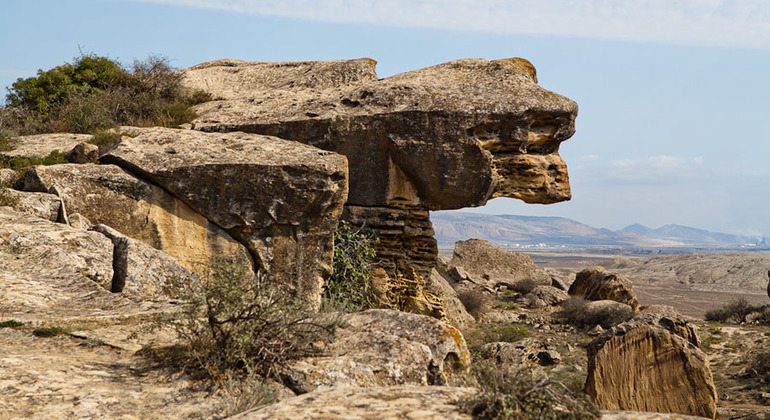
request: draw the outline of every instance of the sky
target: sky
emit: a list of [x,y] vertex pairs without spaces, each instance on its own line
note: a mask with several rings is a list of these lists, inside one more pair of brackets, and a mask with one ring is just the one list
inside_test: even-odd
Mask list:
[[21,78],[72,60],[82,52],[105,55],[127,64],[154,54],[167,56],[178,69],[221,58],[255,61],[323,60],[368,57],[378,60],[377,73],[381,77],[462,58],[490,58],[525,57],[536,66],[540,86],[574,99],[580,106],[576,134],[559,149],[569,168],[573,200],[553,205],[531,205],[505,197],[492,200],[484,207],[460,210],[485,213],[567,217],[592,226],[616,230],[637,222],[654,228],[667,224],[681,224],[714,231],[770,237],[770,2],[763,0],[204,0],[0,0],[0,86],[6,87]]

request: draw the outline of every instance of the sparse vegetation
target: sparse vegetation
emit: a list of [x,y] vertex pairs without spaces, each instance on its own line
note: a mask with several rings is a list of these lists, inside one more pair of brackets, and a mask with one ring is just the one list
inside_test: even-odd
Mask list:
[[336,320],[323,319],[308,310],[300,300],[291,298],[279,288],[275,287],[262,275],[254,275],[250,268],[222,258],[211,260],[210,274],[202,283],[191,289],[190,302],[174,324],[194,361],[212,377],[219,380],[234,374],[255,374],[265,377],[277,377],[279,369],[291,360],[317,353],[321,349],[317,347],[334,329]]
[[6,206],[15,207],[19,204],[19,198],[8,191],[9,185],[5,185],[0,182],[0,207]]
[[52,337],[63,334],[67,333],[67,330],[61,327],[54,326],[52,327],[44,327],[38,328],[33,330],[32,334],[37,337]]
[[705,314],[705,319],[708,321],[741,323],[746,321],[746,316],[754,312],[759,311],[763,307],[751,305],[745,298],[739,298],[731,301],[726,305],[721,308],[708,311]]
[[[90,133],[120,125],[172,127],[190,121],[196,117],[190,105],[211,99],[203,92],[187,92],[181,85],[181,75],[173,70],[166,57],[152,56],[143,61],[135,61],[129,70],[115,60],[93,54],[83,54],[71,62],[46,71],[39,70],[36,76],[25,79],[18,79],[8,90],[6,101],[9,107],[0,111],[0,129],[25,135],[52,132]],[[0,147],[4,143],[0,137]]]
[[483,293],[475,290],[469,289],[458,293],[458,298],[469,314],[478,320],[489,310],[488,305],[484,296]]
[[0,328],[15,328],[23,326],[23,323],[15,320],[10,320],[6,321],[0,322]]
[[354,312],[376,307],[376,301],[370,279],[370,268],[377,255],[374,247],[378,240],[378,233],[368,228],[357,228],[342,220],[334,233],[334,248],[333,271],[325,295],[325,306],[349,312]]
[[585,394],[572,392],[560,382],[546,379],[535,382],[523,371],[511,368],[503,369],[496,365],[484,361],[474,364],[473,372],[478,384],[479,392],[471,397],[457,402],[460,409],[475,419],[592,419],[599,418],[599,411]]
[[465,338],[470,351],[473,353],[479,353],[481,349],[485,344],[495,342],[516,342],[526,338],[529,334],[529,330],[525,325],[511,324],[505,324],[507,325],[487,326],[484,328],[478,328],[465,334]]
[[561,308],[554,316],[578,328],[590,328],[598,324],[603,328],[609,328],[629,320],[634,316],[634,312],[630,307],[624,306],[609,306],[596,309],[592,309],[588,301],[581,298],[577,298],[573,297],[562,303]]
[[754,354],[751,360],[750,365],[750,369],[754,372],[761,377],[763,377],[765,381],[770,381],[770,351],[766,350],[761,350]]

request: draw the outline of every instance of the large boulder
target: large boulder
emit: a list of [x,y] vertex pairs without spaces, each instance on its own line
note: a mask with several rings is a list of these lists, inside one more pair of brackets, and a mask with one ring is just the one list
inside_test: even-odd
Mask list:
[[223,134],[158,128],[144,131],[134,138],[124,137],[109,151],[100,158],[101,162],[115,164],[163,188],[212,223],[225,231],[246,246],[257,264],[280,283],[312,303],[319,304],[322,288],[331,271],[333,244],[332,234],[337,225],[347,194],[347,162],[343,156],[298,143],[268,136],[240,133]]
[[521,287],[534,287],[538,285],[551,286],[551,278],[547,273],[535,265],[529,255],[515,252],[501,248],[487,241],[479,239],[470,239],[456,242],[452,259],[449,263],[450,267],[462,267],[468,274],[473,281],[492,289],[501,286],[506,286],[514,288]]
[[346,325],[335,332],[335,337],[321,357],[306,358],[294,363],[282,373],[283,380],[295,393],[304,393],[323,388],[353,386],[370,387],[408,384],[421,385],[433,385],[460,384],[469,367],[470,356],[462,334],[450,325],[430,317],[397,311],[376,309],[349,315],[344,319]]
[[[140,241],[173,257],[190,270],[204,275],[211,258],[215,256],[232,257],[251,266],[249,254],[244,247],[221,228],[204,217],[182,201],[156,185],[136,177],[131,173],[115,165],[75,164],[32,167],[27,173],[24,188],[29,191],[58,191],[67,214],[80,214],[92,223],[110,226],[123,234]],[[45,194],[51,198],[56,195]]]
[[568,293],[573,296],[577,296],[591,301],[606,300],[612,300],[629,305],[635,312],[639,312],[639,304],[631,282],[620,274],[607,272],[602,266],[594,266],[578,273],[575,280],[570,287]]
[[182,71],[187,87],[209,92],[216,100],[198,105],[195,109],[199,116],[191,125],[192,129],[213,132],[240,131],[271,135],[304,143],[347,156],[350,169],[350,190],[343,219],[359,226],[367,225],[382,232],[377,249],[381,265],[394,281],[390,296],[414,296],[414,307],[442,316],[440,300],[425,289],[438,252],[428,211],[484,205],[492,197],[513,197],[532,203],[553,203],[571,198],[566,166],[558,153],[559,144],[573,135],[578,106],[571,100],[538,87],[534,68],[527,60],[518,58],[499,60],[470,59],[454,61],[378,80],[374,60],[366,59],[326,62],[259,63],[221,60],[198,65]]
[[717,397],[712,375],[705,354],[687,340],[662,328],[643,323],[632,323],[615,327],[596,338],[590,345],[588,351],[589,362],[585,390],[600,408],[608,410],[623,410],[677,413],[715,418]]

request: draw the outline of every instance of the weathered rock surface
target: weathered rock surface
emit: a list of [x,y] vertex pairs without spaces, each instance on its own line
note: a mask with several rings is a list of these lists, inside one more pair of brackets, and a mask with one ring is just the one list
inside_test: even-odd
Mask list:
[[61,207],[61,201],[57,196],[45,193],[27,192],[23,192],[7,188],[1,188],[3,194],[17,202],[13,205],[14,210],[25,213],[54,222],[58,220]]
[[99,147],[95,145],[87,143],[79,143],[72,148],[66,155],[67,160],[72,163],[95,163],[98,161]]
[[101,157],[102,163],[114,163],[135,173],[170,192],[208,220],[223,229],[247,247],[257,263],[280,282],[310,301],[318,305],[324,281],[330,276],[333,247],[332,234],[337,225],[347,194],[347,164],[343,156],[297,143],[272,137],[241,133],[216,134],[186,130],[154,129],[144,131],[134,138],[124,137],[111,150]]
[[600,266],[594,266],[578,273],[575,280],[570,287],[568,293],[573,296],[577,296],[591,301],[602,300],[612,300],[629,305],[635,312],[639,312],[639,304],[631,282],[623,276],[617,273],[610,273]]
[[15,182],[19,175],[12,169],[2,168],[0,171],[0,187],[3,187],[11,185]]
[[531,308],[546,309],[555,307],[570,298],[568,293],[555,287],[549,286],[535,286],[525,297],[527,307]]
[[461,333],[450,325],[427,316],[388,310],[369,310],[364,312],[348,315],[345,319],[347,325],[335,332],[335,337],[323,356],[304,359],[293,364],[282,374],[285,383],[297,393],[304,393],[323,388],[353,386],[366,387],[411,384],[420,385],[457,385],[469,367],[470,355]]
[[505,342],[494,342],[485,344],[482,348],[482,357],[495,360],[499,365],[516,365],[527,364],[541,366],[549,366],[557,364],[561,362],[561,355],[555,350],[549,348],[547,344],[538,341],[534,339],[530,338],[513,343]]
[[470,239],[466,241],[460,241],[455,244],[454,253],[449,265],[463,268],[477,284],[481,284],[489,288],[493,289],[501,285],[508,285],[515,287],[525,282],[532,285],[539,285],[550,286],[551,282],[550,276],[534,264],[530,256],[526,254],[509,251],[499,247],[487,241],[476,239]]
[[534,67],[525,59],[459,60],[378,80],[372,59],[325,62],[255,63],[223,60],[202,64],[183,71],[189,88],[204,90],[221,99],[196,106],[199,117],[192,125],[195,130],[223,132],[240,131],[272,135],[347,155],[350,169],[350,189],[345,220],[388,230],[378,248],[388,275],[395,279],[406,278],[407,295],[415,297],[416,307],[431,307],[430,312],[441,314],[441,308],[435,306],[436,297],[408,287],[410,283],[422,290],[434,265],[437,249],[427,211],[477,206],[494,197],[512,197],[535,203],[553,203],[571,198],[566,166],[558,154],[559,144],[573,135],[577,105],[568,99],[538,87]]
[[85,134],[55,133],[53,134],[44,134],[24,136],[20,137],[18,142],[12,151],[0,152],[0,156],[8,158],[17,157],[43,158],[56,151],[65,155],[72,150],[77,144],[89,141],[93,135]]
[[475,324],[475,320],[473,316],[469,314],[463,303],[459,299],[457,291],[451,285],[446,278],[441,275],[435,268],[431,273],[430,284],[437,288],[443,304],[444,313],[449,323],[463,331]]
[[423,387],[411,385],[357,388],[343,387],[320,390],[293,398],[268,406],[245,412],[229,418],[232,420],[256,420],[260,419],[281,420],[310,419],[345,419],[368,420],[392,419],[447,420],[470,420],[471,416],[460,412],[453,401],[473,395],[476,391],[470,388],[436,386],[430,387]]
[[646,324],[662,328],[667,330],[673,334],[678,335],[697,347],[701,346],[697,326],[691,322],[691,319],[680,314],[675,308],[665,305],[652,305],[645,308],[638,314],[628,322],[619,326],[623,328],[624,325],[635,324]]
[[164,190],[135,176],[115,165],[67,164],[63,165],[39,166],[29,169],[25,182],[25,189],[31,191],[48,191],[56,187],[61,196],[68,214],[78,213],[93,223],[107,225],[132,238],[140,241],[173,257],[190,270],[203,274],[212,256],[224,256],[231,257],[251,265],[249,255],[245,248],[222,229]]
[[586,391],[600,408],[610,410],[624,410],[677,413],[715,418],[717,396],[711,372],[705,354],[686,340],[661,328],[644,324],[636,324],[628,328],[616,327],[596,338],[588,348],[589,361]]

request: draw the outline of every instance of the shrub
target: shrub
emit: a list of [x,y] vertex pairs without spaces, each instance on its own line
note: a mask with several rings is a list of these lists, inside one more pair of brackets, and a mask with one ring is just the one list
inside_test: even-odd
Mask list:
[[15,320],[7,320],[9,321],[0,322],[0,328],[15,328],[23,326],[23,323],[20,322]]
[[0,184],[0,207],[6,206],[15,207],[19,204],[19,198],[7,190],[8,186]]
[[753,356],[750,364],[750,368],[759,375],[763,377],[767,380],[770,380],[770,351],[760,351]]
[[471,315],[477,320],[481,318],[488,310],[488,305],[484,297],[483,293],[475,290],[465,290],[457,294],[458,298],[470,315]]
[[307,310],[303,302],[291,298],[279,288],[273,287],[262,274],[254,275],[250,268],[222,258],[216,258],[211,261],[209,276],[198,285],[194,285],[190,291],[190,301],[175,323],[179,335],[187,345],[194,360],[213,377],[221,377],[236,371],[277,378],[278,370],[291,360],[319,352],[317,344],[333,332],[335,320],[325,320]]
[[744,298],[741,298],[732,300],[726,305],[721,308],[707,311],[704,318],[708,321],[726,322],[731,321],[739,323],[746,321],[746,316],[761,309],[761,307],[752,305]]
[[547,379],[535,382],[522,370],[502,369],[496,365],[484,361],[474,364],[472,372],[477,380],[479,392],[468,398],[456,402],[461,411],[471,415],[475,419],[599,419],[600,413],[585,394],[572,392],[560,382]]
[[53,326],[55,327],[43,327],[33,330],[33,335],[37,337],[52,337],[63,334],[67,332],[64,328]]
[[341,221],[334,233],[334,247],[333,272],[325,293],[326,306],[338,307],[345,311],[358,311],[376,307],[376,301],[371,284],[370,275],[371,266],[376,256],[375,245],[378,241],[378,234],[373,230],[361,227],[355,228],[345,221]]
[[46,71],[39,70],[37,76],[18,80],[8,89],[7,102],[9,107],[23,112],[17,113],[14,124],[8,126],[23,134],[31,134],[62,131],[88,133],[119,125],[148,126],[152,125],[175,126],[190,121],[196,117],[190,105],[212,99],[204,92],[189,92],[182,87],[182,75],[174,71],[165,57],[150,56],[146,61],[135,61],[130,71],[125,69],[121,64],[108,58],[91,54],[78,57],[71,63]]
[[531,292],[535,287],[540,285],[533,280],[528,278],[512,284],[508,285],[509,289],[521,294],[525,295]]
[[634,316],[634,312],[630,307],[624,306],[609,306],[596,309],[592,309],[588,302],[585,299],[573,297],[563,302],[559,311],[553,315],[578,328],[589,328],[598,325],[606,329],[627,321]]
[[469,348],[474,353],[479,353],[481,349],[485,344],[495,342],[516,342],[521,340],[529,335],[529,330],[524,325],[510,324],[496,326],[487,326],[473,330],[465,335],[465,338]]

